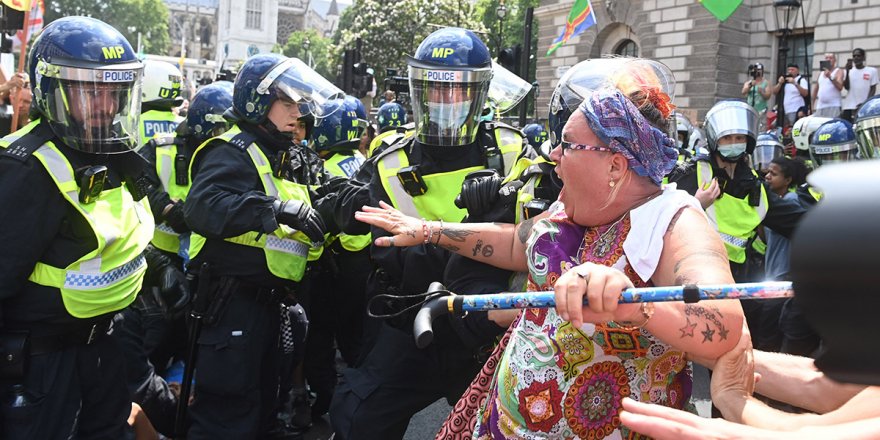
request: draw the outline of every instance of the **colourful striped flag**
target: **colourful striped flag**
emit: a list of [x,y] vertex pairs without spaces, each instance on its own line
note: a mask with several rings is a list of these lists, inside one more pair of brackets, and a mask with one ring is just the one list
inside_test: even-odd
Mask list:
[[549,56],[557,49],[564,44],[571,38],[583,32],[590,27],[596,24],[596,19],[589,0],[576,0],[568,16],[566,26],[560,35],[552,43],[546,55]]

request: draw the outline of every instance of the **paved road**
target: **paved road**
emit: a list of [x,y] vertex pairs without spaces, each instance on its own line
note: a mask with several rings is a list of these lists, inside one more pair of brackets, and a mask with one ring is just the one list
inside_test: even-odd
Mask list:
[[[451,409],[444,399],[441,399],[414,416],[403,440],[420,440],[433,439],[441,423],[445,420]],[[706,369],[695,365],[694,370],[694,383],[693,394],[698,414],[704,417],[710,417],[711,403],[709,393],[709,377]],[[327,440],[330,436],[331,431],[325,415],[323,422],[315,425],[305,436],[305,440]]]

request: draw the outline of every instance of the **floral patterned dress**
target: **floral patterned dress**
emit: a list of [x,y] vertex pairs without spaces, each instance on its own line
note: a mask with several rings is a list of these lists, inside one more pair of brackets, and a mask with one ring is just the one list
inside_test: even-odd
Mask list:
[[[692,382],[691,370],[683,352],[677,351],[642,329],[625,330],[613,324],[585,324],[578,329],[560,318],[553,309],[527,309],[514,322],[509,342],[502,356],[489,389],[488,399],[477,416],[474,439],[565,439],[638,438],[642,436],[627,429],[620,423],[621,399],[625,397],[681,409],[689,404]],[[587,261],[621,269],[637,287],[651,285],[641,280],[628,262],[622,246],[630,231],[631,222],[628,215],[614,224],[590,228],[581,227],[568,220],[560,208],[548,219],[536,224],[528,243],[529,269],[529,291],[550,290],[561,275],[574,266]]]

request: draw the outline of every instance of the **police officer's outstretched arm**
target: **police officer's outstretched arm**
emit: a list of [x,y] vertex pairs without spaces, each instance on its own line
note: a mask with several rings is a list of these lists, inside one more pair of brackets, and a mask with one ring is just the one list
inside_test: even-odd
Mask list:
[[[761,224],[784,236],[789,239],[802,216],[806,212],[806,208],[796,199],[788,199],[780,197],[767,187],[768,208],[767,213]],[[765,187],[768,184],[764,183]]]

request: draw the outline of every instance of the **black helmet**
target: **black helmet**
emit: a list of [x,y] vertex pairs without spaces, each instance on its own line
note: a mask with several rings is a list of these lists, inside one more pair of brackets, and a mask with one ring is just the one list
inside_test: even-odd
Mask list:
[[141,109],[141,90],[143,67],[125,37],[114,28],[99,20],[86,17],[65,17],[52,22],[42,31],[33,43],[30,53],[28,71],[32,80],[33,107],[49,125],[54,133],[69,147],[88,153],[118,153],[130,151],[138,146],[138,127]]

